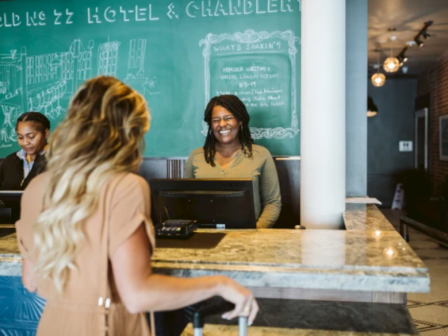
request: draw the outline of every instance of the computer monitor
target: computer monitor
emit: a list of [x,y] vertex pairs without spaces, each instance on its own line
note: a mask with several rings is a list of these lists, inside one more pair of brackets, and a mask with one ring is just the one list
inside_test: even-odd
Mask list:
[[14,224],[20,217],[20,204],[23,191],[0,191],[0,224]]
[[256,228],[256,222],[254,206],[253,184],[251,179],[151,179],[150,183],[152,195],[153,207],[153,219],[156,224],[161,223],[168,219],[181,219],[196,220],[199,227],[222,228]]

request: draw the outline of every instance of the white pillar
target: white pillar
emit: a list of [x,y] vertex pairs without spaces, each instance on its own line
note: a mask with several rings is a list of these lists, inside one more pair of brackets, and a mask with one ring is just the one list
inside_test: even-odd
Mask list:
[[301,224],[310,229],[338,229],[342,222],[342,214],[345,209],[345,166],[346,162],[345,153],[346,148],[345,142],[346,52],[346,0],[302,0],[301,23],[301,172]]

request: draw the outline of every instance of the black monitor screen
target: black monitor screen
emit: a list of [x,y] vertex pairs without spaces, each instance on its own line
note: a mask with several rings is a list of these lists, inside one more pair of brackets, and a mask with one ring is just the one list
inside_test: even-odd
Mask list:
[[152,179],[150,182],[153,204],[153,219],[157,224],[169,219],[181,219],[196,220],[200,227],[237,228],[256,228],[256,221],[254,207],[253,184],[251,179]]
[[20,217],[20,203],[23,191],[0,191],[0,224],[14,224]]

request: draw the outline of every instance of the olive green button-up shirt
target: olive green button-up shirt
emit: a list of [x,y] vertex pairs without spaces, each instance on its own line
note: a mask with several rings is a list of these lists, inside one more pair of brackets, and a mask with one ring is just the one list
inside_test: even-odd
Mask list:
[[215,161],[216,166],[213,167],[205,161],[204,152],[203,148],[199,148],[193,151],[190,155],[185,166],[184,177],[187,178],[251,178],[253,181],[255,214],[258,219],[257,224],[257,228],[269,228],[274,225],[279,216],[281,208],[281,198],[277,171],[272,157],[270,153],[266,148],[257,145],[253,145],[251,158],[247,157],[242,151],[238,151],[229,165],[225,170]]

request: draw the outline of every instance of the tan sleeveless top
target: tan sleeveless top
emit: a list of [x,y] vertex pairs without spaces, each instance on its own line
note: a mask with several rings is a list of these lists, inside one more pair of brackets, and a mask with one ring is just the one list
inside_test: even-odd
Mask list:
[[[98,300],[105,285],[101,286],[102,273],[106,267],[101,255],[108,250],[109,260],[119,246],[126,241],[139,226],[144,223],[154,250],[154,237],[152,224],[150,220],[150,200],[149,187],[146,181],[138,175],[128,173],[115,176],[102,188],[97,210],[85,221],[84,226],[86,240],[76,260],[77,270],[71,271],[69,281],[64,291],[60,296],[57,291],[52,281],[46,280],[38,283],[38,294],[48,300],[39,324],[37,336],[51,336],[70,335],[97,336],[101,335],[116,336],[127,335],[146,336],[150,334],[144,313],[130,314],[122,304],[114,283],[113,274],[109,266],[108,287],[113,305],[115,310],[113,316],[121,321],[109,321],[109,334],[105,333],[104,318],[98,311]],[[42,210],[43,195],[50,178],[48,172],[36,177],[25,190],[22,197],[21,218],[16,224],[18,242],[22,256],[32,262],[36,260],[37,255],[33,251],[33,224]],[[107,221],[109,226],[109,243],[104,234]]]

